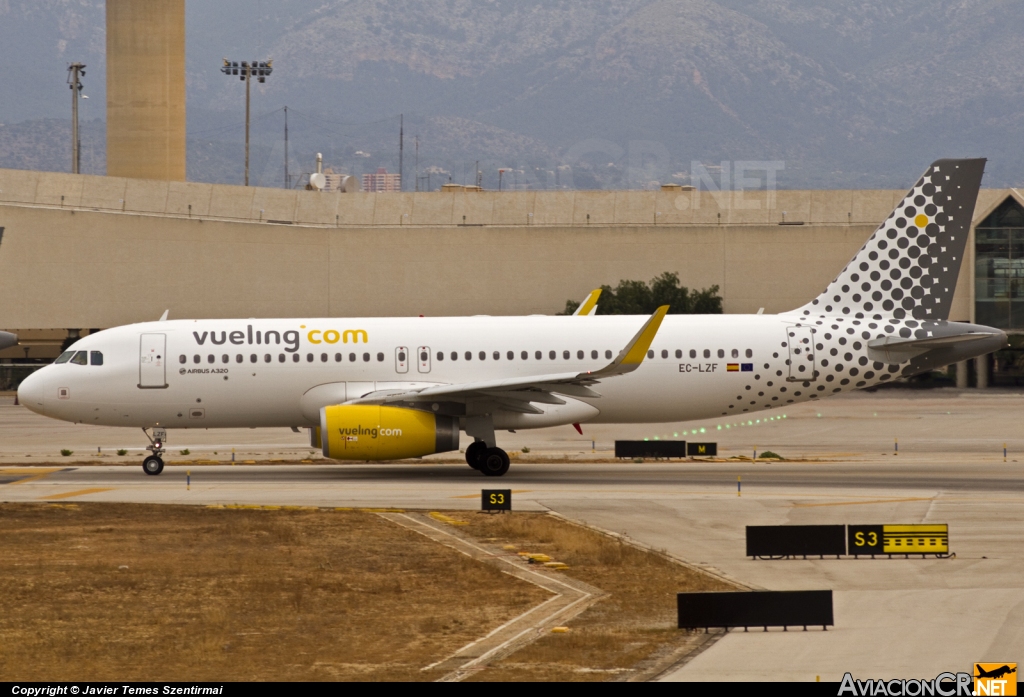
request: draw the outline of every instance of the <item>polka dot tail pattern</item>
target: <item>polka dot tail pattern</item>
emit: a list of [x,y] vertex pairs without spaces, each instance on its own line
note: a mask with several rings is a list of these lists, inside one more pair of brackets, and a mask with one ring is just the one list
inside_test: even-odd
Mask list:
[[934,162],[838,276],[819,297],[794,312],[807,317],[828,316],[864,319],[907,318],[936,321],[948,319],[986,159],[945,159]]

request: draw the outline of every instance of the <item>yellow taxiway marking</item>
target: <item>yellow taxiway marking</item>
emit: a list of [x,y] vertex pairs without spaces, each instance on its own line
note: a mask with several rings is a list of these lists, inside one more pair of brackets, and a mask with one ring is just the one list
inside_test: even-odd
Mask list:
[[110,488],[91,488],[41,497],[37,500],[51,500],[62,499],[79,496],[96,493],[99,493],[114,490]]
[[[473,494],[471,495],[465,495],[453,496],[449,498],[456,499],[475,499],[480,497],[480,494]],[[510,490],[512,494],[525,493],[529,493],[533,490]]]
[[65,468],[2,468],[0,471],[0,476],[16,476],[24,478],[6,484],[9,486],[37,481],[45,478],[55,472],[61,471]]
[[812,507],[835,506],[858,505],[879,504],[901,502],[926,501],[932,501],[935,497],[912,497],[908,498],[883,499],[859,501],[834,502],[820,503],[794,503],[790,507]]

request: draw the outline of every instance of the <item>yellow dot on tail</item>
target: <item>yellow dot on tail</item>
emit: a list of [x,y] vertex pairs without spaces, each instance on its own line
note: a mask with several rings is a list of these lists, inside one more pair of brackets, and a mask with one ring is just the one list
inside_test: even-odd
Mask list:
[[926,226],[928,222],[927,216],[923,214],[918,214],[914,219],[914,223],[917,227],[922,228]]

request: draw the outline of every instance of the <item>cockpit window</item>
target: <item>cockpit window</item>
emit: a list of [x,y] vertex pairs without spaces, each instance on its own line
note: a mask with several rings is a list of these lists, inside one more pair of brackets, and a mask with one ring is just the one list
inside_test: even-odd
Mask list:
[[59,356],[54,362],[56,364],[64,363],[70,360],[70,358],[76,353],[73,351],[66,351]]
[[70,362],[74,364],[81,365],[88,365],[88,352],[84,351],[77,351],[71,359]]
[[98,351],[90,351],[90,364],[94,366],[103,366],[103,356],[102,352]]

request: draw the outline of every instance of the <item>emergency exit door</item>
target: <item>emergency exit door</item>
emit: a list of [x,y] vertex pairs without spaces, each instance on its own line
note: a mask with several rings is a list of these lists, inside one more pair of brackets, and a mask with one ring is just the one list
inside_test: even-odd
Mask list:
[[139,381],[138,387],[145,389],[166,388],[166,335],[153,333],[145,333],[140,336],[140,358]]

